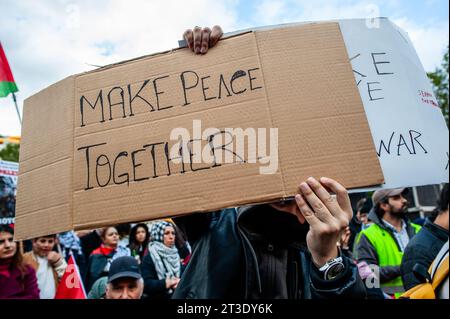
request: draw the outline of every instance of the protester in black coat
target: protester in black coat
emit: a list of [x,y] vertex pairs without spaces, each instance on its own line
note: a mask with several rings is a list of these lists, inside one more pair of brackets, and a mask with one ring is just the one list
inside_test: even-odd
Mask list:
[[401,272],[405,290],[408,290],[424,281],[427,275],[429,267],[443,246],[449,240],[449,187],[447,183],[441,193],[437,209],[432,217],[426,221],[422,229],[411,240],[407,246],[404,253],[401,266]]
[[175,222],[186,231],[189,241],[193,243],[193,254],[180,283],[173,297],[181,299],[188,298],[212,299],[220,298],[257,299],[289,298],[294,299],[329,298],[365,298],[365,289],[356,267],[348,257],[342,256],[345,269],[341,274],[332,280],[324,280],[323,275],[313,263],[305,241],[309,226],[300,224],[295,216],[278,211],[268,205],[242,207],[237,210],[227,209],[217,212],[176,218]]

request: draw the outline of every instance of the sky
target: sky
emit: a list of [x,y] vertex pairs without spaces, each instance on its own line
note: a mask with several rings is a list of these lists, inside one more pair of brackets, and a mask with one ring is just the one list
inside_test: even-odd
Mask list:
[[[95,1],[81,0],[0,0],[0,38],[19,90],[16,94],[21,113],[23,100],[52,84],[70,75],[94,69],[101,66],[177,47],[177,43],[185,29],[201,26],[221,25],[225,33],[252,27],[292,22],[315,21],[334,19],[363,18],[377,16],[387,17],[408,32],[426,71],[434,71],[440,64],[449,41],[449,0],[382,0],[378,1],[332,0],[197,0],[99,0]],[[11,136],[20,135],[21,128],[11,96],[0,99],[0,135]]]

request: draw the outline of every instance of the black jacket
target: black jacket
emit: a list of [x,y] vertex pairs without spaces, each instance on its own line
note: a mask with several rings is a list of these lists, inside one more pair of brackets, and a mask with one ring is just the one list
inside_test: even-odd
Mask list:
[[346,269],[342,274],[332,281],[323,280],[320,273],[312,263],[310,254],[306,247],[305,240],[309,227],[300,224],[295,216],[277,211],[268,205],[242,207],[238,209],[226,209],[219,212],[176,218],[175,222],[187,235],[188,239],[193,245],[192,257],[173,296],[176,299],[194,298],[207,299],[231,298],[235,299],[286,298],[292,299],[329,298],[343,297],[348,298],[365,298],[365,289],[356,267],[348,257],[343,256]]
[[423,271],[428,271],[431,264],[443,246],[449,240],[449,232],[443,228],[435,224],[431,221],[427,220],[422,229],[418,232],[416,236],[412,238],[405,250],[402,261],[401,268],[401,273],[405,290],[408,290],[421,283],[418,278],[414,275],[413,268],[417,265],[422,266]]
[[96,249],[102,244],[102,240],[100,236],[98,235],[97,231],[93,230],[88,234],[84,236],[80,237],[80,244],[82,248],[83,254],[87,260],[92,253],[95,249]]
[[89,258],[88,263],[86,270],[86,276],[84,282],[86,286],[86,291],[89,292],[96,280],[104,276],[108,276],[108,272],[105,272],[104,270],[107,264],[112,258],[114,256],[114,252],[106,256],[100,253],[96,249],[92,253]]
[[355,215],[351,220],[349,224],[350,231],[351,231],[349,240],[348,245],[350,251],[353,251],[354,245],[355,240],[357,235],[358,235],[362,228],[362,224],[357,219]]
[[140,264],[141,272],[142,276],[144,280],[144,293],[147,299],[170,299],[171,295],[172,295],[166,287],[166,283],[165,279],[159,280],[155,266],[150,254],[147,254],[143,259],[141,265]]

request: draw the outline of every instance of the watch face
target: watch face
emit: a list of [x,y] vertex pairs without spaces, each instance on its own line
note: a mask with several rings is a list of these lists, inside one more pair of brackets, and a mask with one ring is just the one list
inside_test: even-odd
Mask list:
[[344,269],[345,268],[343,263],[339,262],[334,264],[329,267],[325,274],[325,279],[328,280],[332,280],[334,279],[342,273]]

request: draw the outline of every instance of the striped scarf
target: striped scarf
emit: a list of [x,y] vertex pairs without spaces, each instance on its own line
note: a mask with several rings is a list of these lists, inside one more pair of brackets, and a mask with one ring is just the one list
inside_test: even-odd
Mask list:
[[149,253],[154,263],[157,274],[159,280],[175,277],[180,278],[181,262],[176,246],[168,247],[163,244],[165,228],[169,226],[173,227],[174,226],[170,223],[163,221],[164,222],[159,222],[152,225],[151,236],[153,241],[148,245]]

